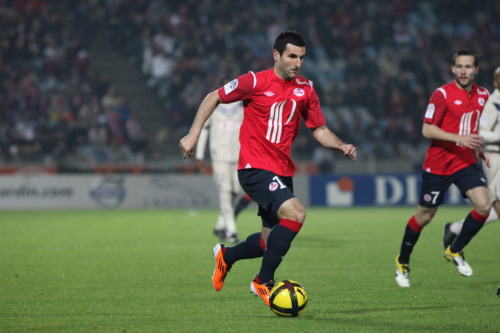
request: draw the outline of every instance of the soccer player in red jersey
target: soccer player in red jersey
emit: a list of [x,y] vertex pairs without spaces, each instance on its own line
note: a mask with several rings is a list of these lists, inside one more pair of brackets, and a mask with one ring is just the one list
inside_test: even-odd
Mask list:
[[[488,154],[490,164],[489,168],[485,166],[483,161],[483,169],[485,173],[491,197],[492,204],[492,208],[488,217],[484,224],[495,222],[500,220],[500,111],[500,66],[494,72],[494,78],[493,78],[495,89],[486,103],[481,117],[480,124],[479,134],[483,137],[482,142],[485,144],[484,149]],[[459,221],[451,223],[445,223],[444,228],[444,233],[442,242],[445,249],[451,244],[460,232],[464,222],[463,219]]]
[[464,276],[471,276],[473,271],[465,260],[462,250],[482,227],[491,209],[491,205],[484,174],[477,165],[478,157],[483,158],[485,163],[489,168],[489,158],[480,146],[482,137],[478,135],[480,115],[489,96],[487,89],[474,85],[473,80],[478,71],[478,60],[474,52],[468,49],[463,49],[454,54],[451,69],[454,76],[454,81],[437,89],[431,97],[425,114],[422,132],[425,137],[431,140],[423,165],[422,182],[419,203],[416,214],[409,219],[404,234],[399,255],[395,258],[396,274],[396,281],[400,287],[410,287],[409,272],[410,256],[423,228],[430,222],[443,202],[445,192],[454,183],[459,189],[463,197],[469,198],[474,208],[466,218],[461,232],[450,246],[445,249],[445,258],[455,264],[458,272]]
[[341,152],[351,160],[356,160],[356,148],[350,144],[346,144],[327,128],[316,91],[312,82],[298,75],[306,53],[306,42],[303,36],[295,31],[286,31],[277,36],[273,44],[274,67],[266,71],[256,73],[250,72],[237,78],[219,89],[208,94],[199,108],[188,135],[180,140],[180,149],[184,158],[189,158],[193,153],[203,126],[218,104],[244,101],[244,118],[240,130],[240,150],[238,166],[238,177],[243,190],[257,203],[262,223],[262,231],[248,236],[246,240],[230,248],[218,243],[213,250],[216,263],[212,279],[214,288],[218,291],[222,289],[226,275],[234,263],[239,260],[262,257],[260,272],[250,284],[250,291],[261,298],[269,307],[269,292],[273,285],[275,271],[288,251],[292,242],[304,223],[306,214],[305,209],[293,193],[293,180],[295,167],[291,157],[291,146],[298,133],[301,119],[304,119],[306,126],[311,129],[314,138],[325,147]]

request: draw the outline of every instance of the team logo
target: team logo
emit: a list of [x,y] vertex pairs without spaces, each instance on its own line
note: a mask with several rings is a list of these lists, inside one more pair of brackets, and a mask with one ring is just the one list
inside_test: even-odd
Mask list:
[[430,103],[427,108],[425,115],[425,119],[426,118],[432,119],[435,111],[435,107],[433,103]]
[[238,80],[236,79],[230,82],[225,85],[224,86],[224,90],[226,95],[227,95],[236,89],[238,85]]
[[114,208],[119,206],[124,200],[126,196],[126,192],[124,184],[124,177],[104,177],[94,180],[90,185],[89,194],[91,198],[97,202],[100,206],[108,208]]
[[272,182],[271,184],[270,182],[269,189],[271,191],[275,191],[278,187],[279,186],[277,182]]
[[296,96],[301,97],[304,95],[304,90],[300,88],[295,88],[294,91],[293,91]]
[[267,96],[269,97],[274,96],[274,93],[270,91],[267,92],[263,94]]
[[424,197],[424,201],[429,202],[433,199],[432,198],[431,195],[427,194],[425,194]]
[[485,100],[483,98],[479,98],[478,101],[479,105],[484,106],[485,102]]
[[456,100],[454,103],[454,104],[459,105],[463,104],[462,103],[460,100]]

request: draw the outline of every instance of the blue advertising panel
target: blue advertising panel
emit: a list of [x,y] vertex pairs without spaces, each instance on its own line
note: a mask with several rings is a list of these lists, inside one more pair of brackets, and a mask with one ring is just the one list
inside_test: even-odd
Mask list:
[[[345,206],[368,205],[393,206],[396,205],[417,205],[419,200],[419,194],[421,182],[421,173],[413,174],[384,174],[362,175],[321,175],[311,176],[310,181],[310,202],[311,206]],[[457,187],[453,184],[445,195],[445,204],[456,205],[460,205],[469,204],[468,199],[463,199]],[[429,200],[433,200],[433,194],[428,195]]]

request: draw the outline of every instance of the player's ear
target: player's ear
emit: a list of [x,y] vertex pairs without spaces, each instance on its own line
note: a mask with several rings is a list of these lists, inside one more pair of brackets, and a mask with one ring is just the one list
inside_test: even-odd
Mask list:
[[273,55],[275,62],[278,62],[280,57],[280,56],[279,52],[275,49],[273,49]]

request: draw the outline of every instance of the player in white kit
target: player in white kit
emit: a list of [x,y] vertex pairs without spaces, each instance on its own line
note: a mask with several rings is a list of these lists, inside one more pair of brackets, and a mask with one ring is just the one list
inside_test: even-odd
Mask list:
[[[490,168],[486,166],[483,160],[483,170],[487,179],[488,187],[493,205],[485,224],[499,220],[500,212],[500,66],[494,71],[494,85],[496,89],[490,96],[485,105],[480,121],[480,126],[479,135],[483,137],[484,149],[489,155]],[[460,232],[463,224],[463,220],[452,223],[445,223],[444,228],[443,245],[445,249],[450,245]]]
[[[214,234],[219,237],[220,241],[234,243],[239,242],[237,235],[235,220],[235,207],[236,201],[241,191],[237,171],[237,166],[240,148],[239,139],[240,128],[243,118],[243,102],[239,101],[234,103],[226,104],[219,104],[204,126],[199,139],[195,155],[199,168],[202,169],[204,165],[204,154],[208,139],[209,143],[209,147],[212,163],[214,179],[218,189],[219,194],[220,210],[217,222],[214,229]],[[223,80],[222,85],[226,84],[230,80]]]

